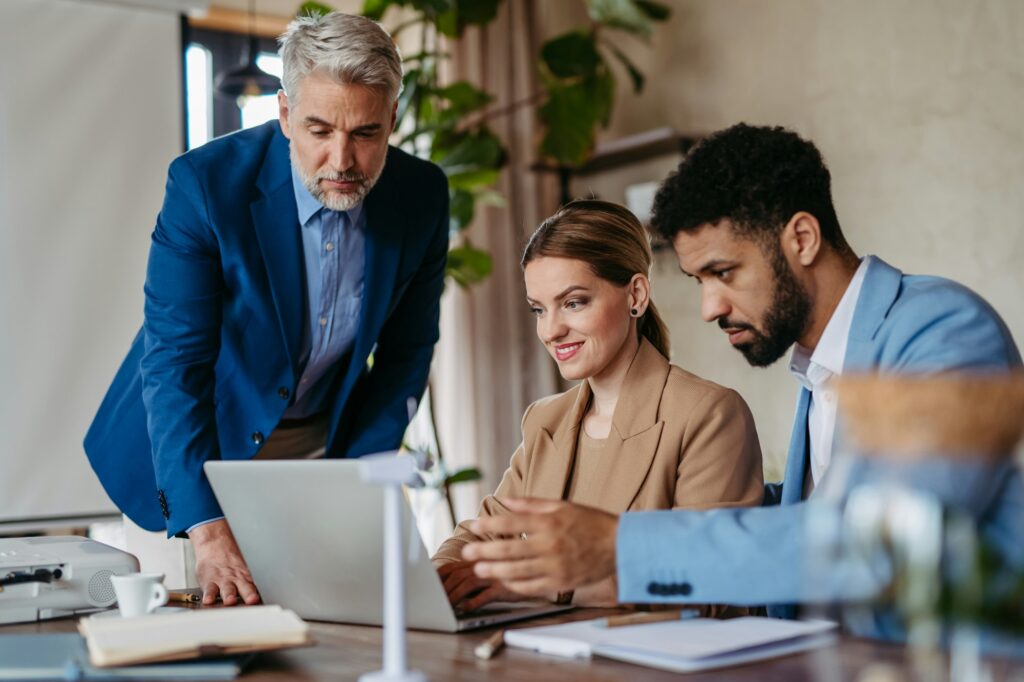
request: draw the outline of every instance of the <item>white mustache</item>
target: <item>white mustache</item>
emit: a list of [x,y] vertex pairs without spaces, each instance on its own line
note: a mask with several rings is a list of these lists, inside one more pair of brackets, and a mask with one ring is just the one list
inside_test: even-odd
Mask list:
[[322,174],[315,176],[314,180],[318,183],[324,180],[335,182],[357,182],[363,184],[367,182],[367,177],[361,173],[333,173],[329,174]]

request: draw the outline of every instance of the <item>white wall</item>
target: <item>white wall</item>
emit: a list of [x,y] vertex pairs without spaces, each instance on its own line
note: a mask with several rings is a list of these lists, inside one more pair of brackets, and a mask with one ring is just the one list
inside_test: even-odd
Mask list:
[[68,516],[114,510],[88,465],[81,445],[87,426],[142,320],[142,288],[150,234],[161,202],[167,163],[181,151],[182,140],[179,18],[173,13],[79,0],[3,0],[0,4],[0,354],[0,521],[43,516]]
[[[1001,312],[1019,344],[1024,337],[1024,83],[1024,4],[1016,0],[871,0],[863,2],[828,0],[672,0],[673,18],[658,28],[650,48],[626,39],[623,46],[649,78],[645,94],[632,97],[625,77],[619,78],[619,101],[606,140],[665,125],[687,132],[709,132],[740,121],[788,126],[813,140],[823,152],[832,170],[834,199],[844,231],[857,253],[876,253],[907,272],[944,275],[959,280],[982,294]],[[679,274],[671,252],[659,256],[654,279],[655,299],[669,321],[677,364],[739,390],[754,410],[770,473],[779,473],[788,440],[796,386],[781,361],[769,370],[751,370],[715,327],[699,320],[698,288]],[[660,159],[633,171],[627,181],[663,176],[675,160]],[[621,202],[621,182],[601,193]]]

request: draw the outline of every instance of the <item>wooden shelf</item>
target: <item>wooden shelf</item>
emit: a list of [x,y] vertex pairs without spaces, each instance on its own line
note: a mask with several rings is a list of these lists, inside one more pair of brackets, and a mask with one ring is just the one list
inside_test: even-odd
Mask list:
[[[580,177],[625,166],[669,153],[685,153],[700,137],[695,135],[686,135],[668,127],[662,127],[597,145],[590,159],[578,169],[571,169],[572,176]],[[532,170],[547,172],[561,172],[565,170],[547,162],[539,162],[531,165]]]

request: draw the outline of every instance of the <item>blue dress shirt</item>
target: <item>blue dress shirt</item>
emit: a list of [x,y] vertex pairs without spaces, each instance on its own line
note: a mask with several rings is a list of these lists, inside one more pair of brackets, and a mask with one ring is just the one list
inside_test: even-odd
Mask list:
[[294,402],[285,411],[283,417],[289,419],[308,417],[322,411],[327,406],[326,395],[338,370],[339,360],[350,350],[356,335],[363,297],[365,258],[365,215],[362,202],[348,211],[331,211],[313,197],[303,184],[296,169],[292,166],[292,178],[301,229],[307,290],[307,306],[300,363],[301,373],[295,392]]

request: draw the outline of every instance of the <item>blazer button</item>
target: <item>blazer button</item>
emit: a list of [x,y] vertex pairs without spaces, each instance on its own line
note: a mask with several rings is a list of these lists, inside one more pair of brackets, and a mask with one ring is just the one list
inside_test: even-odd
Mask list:
[[277,392],[280,398],[287,400],[290,396],[290,392],[288,388],[284,387],[280,387]]
[[264,440],[264,436],[261,432],[257,431],[252,434],[251,439],[253,443],[257,446],[263,445]]
[[158,501],[161,508],[161,512],[165,520],[169,520],[169,508],[163,490],[158,490]]

